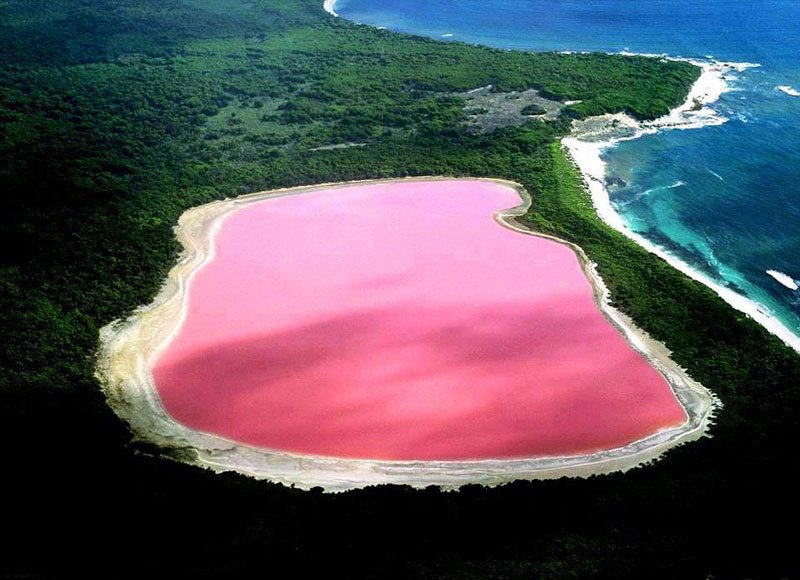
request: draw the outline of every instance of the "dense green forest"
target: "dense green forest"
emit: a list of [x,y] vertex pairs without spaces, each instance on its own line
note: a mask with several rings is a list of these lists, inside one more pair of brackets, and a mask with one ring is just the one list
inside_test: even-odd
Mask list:
[[[522,53],[433,41],[357,25],[325,14],[319,0],[0,0],[0,184],[6,209],[0,215],[0,413],[5,445],[6,539],[0,569],[6,576],[212,576],[322,573],[331,577],[529,578],[534,577],[789,577],[799,572],[791,528],[797,509],[800,357],[745,316],[599,221],[575,171],[557,144],[574,118],[622,110],[640,118],[655,118],[680,102],[699,73],[694,65],[637,57]],[[457,493],[386,486],[336,495],[306,492],[230,474],[220,476],[162,458],[158,451],[136,443],[106,405],[93,373],[98,328],[151,299],[178,254],[171,228],[185,208],[223,197],[276,187],[353,179],[427,174],[501,177],[521,182],[535,199],[523,221],[577,243],[597,262],[618,306],[674,351],[674,359],[723,400],[711,438],[679,448],[649,468],[592,479],[520,482],[493,489],[468,486]],[[536,89],[549,99],[578,101],[552,122],[537,120],[483,134],[468,131],[460,92],[488,85],[497,91]],[[364,147],[327,148],[352,142]]]

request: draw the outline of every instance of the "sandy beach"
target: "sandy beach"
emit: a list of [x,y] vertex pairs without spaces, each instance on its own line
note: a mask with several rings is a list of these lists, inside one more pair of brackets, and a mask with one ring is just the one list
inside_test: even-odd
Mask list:
[[585,185],[591,196],[595,209],[602,220],[646,249],[664,259],[674,267],[691,278],[709,287],[731,306],[748,315],[795,350],[800,351],[800,338],[778,320],[771,316],[757,303],[717,283],[674,256],[628,228],[613,206],[605,182],[606,165],[602,158],[602,152],[619,142],[664,130],[694,129],[721,124],[728,121],[708,106],[718,100],[721,95],[730,89],[726,77],[738,71],[757,66],[749,63],[690,61],[702,68],[703,72],[692,88],[685,102],[664,117],[650,122],[639,122],[624,114],[609,115],[575,123],[573,135],[562,140],[562,144],[584,177]]
[[[710,393],[690,378],[671,360],[664,346],[652,340],[621,313],[609,306],[607,289],[580,248],[567,244],[577,254],[594,289],[595,300],[603,313],[667,380],[687,414],[688,420],[678,427],[663,430],[627,446],[587,455],[517,459],[465,461],[377,461],[300,455],[244,445],[213,435],[189,429],[175,421],[164,409],[153,380],[153,363],[175,335],[186,316],[186,295],[193,276],[214,257],[214,239],[222,224],[236,210],[264,199],[330,188],[329,185],[258,193],[209,204],[188,210],[180,219],[176,234],[185,249],[177,265],[172,269],[162,290],[152,304],[142,308],[127,320],[115,322],[102,329],[98,372],[110,404],[119,416],[128,422],[137,438],[164,447],[165,456],[177,451],[182,460],[219,471],[234,470],[256,477],[307,488],[320,486],[329,491],[338,491],[382,483],[406,484],[418,487],[437,484],[451,489],[467,483],[493,485],[518,479],[553,478],[564,476],[585,476],[629,469],[655,459],[670,448],[703,436],[718,404]],[[522,205],[495,214],[499,223],[521,233],[534,235],[515,220],[530,204],[529,196],[516,184],[499,182],[515,189],[523,199]],[[364,182],[357,182],[338,186],[359,186]]]
[[336,0],[324,0],[323,7],[326,12],[330,13],[333,17],[339,17],[335,10]]

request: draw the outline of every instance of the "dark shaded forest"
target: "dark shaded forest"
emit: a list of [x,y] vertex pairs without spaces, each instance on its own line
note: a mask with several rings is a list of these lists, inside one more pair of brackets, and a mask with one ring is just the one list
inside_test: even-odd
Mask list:
[[[800,356],[720,299],[598,221],[576,172],[557,144],[574,118],[623,110],[641,119],[657,117],[682,101],[699,72],[693,65],[636,57],[511,52],[395,34],[332,18],[322,11],[321,0],[0,0],[0,188],[5,206],[0,216],[0,415],[5,447],[2,574],[21,577],[264,576],[375,578],[791,577],[800,572],[791,527],[797,514]],[[723,401],[711,437],[672,451],[651,467],[592,479],[520,482],[492,489],[468,486],[457,492],[385,486],[335,495],[305,492],[232,474],[219,475],[164,459],[161,451],[136,442],[106,405],[93,371],[98,328],[151,299],[178,255],[171,227],[186,208],[216,199],[277,187],[354,179],[432,174],[499,177],[520,182],[534,195],[526,223],[581,245],[596,263],[618,306],[672,350],[676,360]],[[582,101],[565,108],[560,117],[474,135],[465,125],[464,102],[453,94],[488,85],[499,91],[536,89],[550,99]],[[364,147],[317,149],[349,142]]]

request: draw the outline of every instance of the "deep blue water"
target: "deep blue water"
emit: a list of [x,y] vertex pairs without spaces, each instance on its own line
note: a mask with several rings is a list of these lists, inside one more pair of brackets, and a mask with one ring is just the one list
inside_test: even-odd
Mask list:
[[782,84],[800,90],[800,0],[340,0],[335,7],[341,16],[355,21],[400,31],[512,49],[628,51],[757,63],[762,66],[738,74],[731,90],[713,107],[730,119],[725,125],[694,130],[668,131],[619,144],[605,154],[609,173],[622,177],[628,185],[612,192],[612,201],[629,226],[700,271],[758,302],[796,334],[800,336],[800,291],[791,291],[766,274],[766,269],[784,272],[800,283],[800,97],[791,97],[775,89]]

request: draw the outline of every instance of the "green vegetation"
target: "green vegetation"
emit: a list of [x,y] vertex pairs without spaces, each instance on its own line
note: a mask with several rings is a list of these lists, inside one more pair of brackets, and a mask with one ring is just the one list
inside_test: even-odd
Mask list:
[[[774,523],[793,514],[800,393],[800,357],[712,294],[598,221],[576,173],[556,144],[573,117],[624,110],[640,118],[654,118],[680,102],[699,71],[692,65],[636,57],[518,53],[403,36],[327,17],[316,0],[55,0],[47,2],[0,1],[0,178],[6,209],[0,216],[0,420],[5,430],[10,539],[2,572],[46,575],[103,573],[109,577],[165,574],[228,576],[289,570],[295,578],[319,568],[328,576],[485,578],[490,577],[790,575],[795,565],[793,539]],[[674,351],[676,360],[723,399],[713,437],[676,450],[648,469],[587,480],[522,482],[490,490],[470,486],[457,493],[384,487],[334,496],[301,492],[232,475],[220,476],[158,458],[144,445],[129,442],[127,431],[106,406],[92,373],[98,328],[152,298],[177,255],[171,227],[185,208],[219,198],[274,187],[351,179],[428,174],[491,176],[517,180],[534,194],[535,203],[524,221],[580,244],[597,263],[619,306]],[[441,96],[492,84],[497,91],[537,89],[548,98],[579,101],[554,122],[535,121],[477,136],[467,131],[463,100]],[[320,146],[359,142],[365,147],[315,150]]]

